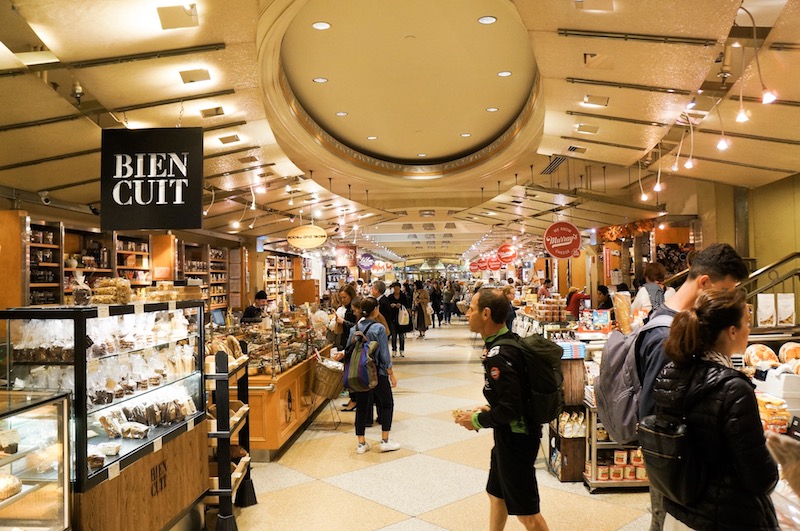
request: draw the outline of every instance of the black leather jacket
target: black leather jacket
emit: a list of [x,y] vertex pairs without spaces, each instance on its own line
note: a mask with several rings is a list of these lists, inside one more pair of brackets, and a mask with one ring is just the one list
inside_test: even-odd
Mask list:
[[[657,411],[678,409],[684,396],[689,404],[699,399],[689,411],[686,421],[692,434],[693,449],[701,455],[709,473],[709,483],[702,498],[692,507],[681,506],[665,497],[664,504],[667,512],[693,529],[704,530],[733,530],[750,531],[779,529],[770,494],[778,480],[777,467],[767,449],[752,384],[742,373],[712,362],[699,361],[690,368],[678,368],[671,362],[663,369],[655,383],[655,398]],[[733,374],[733,378],[723,380]]]

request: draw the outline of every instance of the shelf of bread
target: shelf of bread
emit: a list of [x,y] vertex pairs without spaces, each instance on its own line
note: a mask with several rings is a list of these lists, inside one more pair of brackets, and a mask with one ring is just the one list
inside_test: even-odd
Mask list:
[[[250,410],[250,406],[237,400],[230,400],[230,408],[237,408],[235,411],[231,409],[228,429],[224,430],[218,431],[217,419],[215,417],[215,404],[208,407],[208,420],[209,426],[208,437],[212,439],[221,438],[232,438],[236,436],[245,423],[247,419]],[[216,446],[217,442],[213,439],[210,443],[212,447]]]
[[[86,407],[89,414],[101,413],[107,409],[117,407],[126,402],[132,400],[137,400],[147,395],[157,393],[173,384],[189,379],[200,374],[197,371],[187,374],[161,378],[158,376],[150,377],[146,387],[132,388],[133,382],[124,382],[124,390],[122,395],[107,389],[98,391],[104,398],[98,399],[98,392],[87,399],[92,403]],[[130,394],[124,394],[131,388]],[[152,383],[157,380],[160,383]],[[106,400],[113,400],[110,402],[106,402]],[[113,395],[113,399],[109,395]]]
[[219,489],[219,477],[210,477],[208,494],[204,500],[205,505],[215,506],[219,504],[219,496],[230,494],[233,498],[241,483],[249,467],[251,456],[246,456],[241,458],[231,475],[231,481],[232,489]]
[[0,500],[0,511],[16,503],[26,496],[35,492],[44,487],[47,483],[40,482],[29,484],[22,483],[19,479],[12,475],[7,476],[0,474]]

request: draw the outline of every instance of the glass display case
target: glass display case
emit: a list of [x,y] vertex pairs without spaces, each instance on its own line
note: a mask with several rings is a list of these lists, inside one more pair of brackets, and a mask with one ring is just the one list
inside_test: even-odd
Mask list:
[[6,338],[8,382],[16,390],[61,390],[73,395],[73,475],[75,492],[85,492],[96,484],[113,477],[145,455],[160,450],[162,444],[193,428],[195,423],[204,418],[205,400],[202,379],[203,301],[172,301],[166,302],[103,306],[44,308],[23,308],[0,311],[0,329]]
[[53,531],[66,529],[70,526],[69,453],[68,421],[69,413],[69,401],[66,393],[0,391],[0,488],[0,530]]

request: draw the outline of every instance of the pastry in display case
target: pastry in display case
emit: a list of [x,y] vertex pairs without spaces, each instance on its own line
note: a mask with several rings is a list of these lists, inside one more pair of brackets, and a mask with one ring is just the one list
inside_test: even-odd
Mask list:
[[25,308],[1,311],[0,318],[5,320],[9,356],[8,375],[10,384],[17,390],[59,390],[71,393],[73,397],[75,491],[82,492],[107,479],[193,426],[204,417],[204,393],[202,383],[203,301],[172,301],[159,303],[75,308]]
[[306,310],[296,310],[272,314],[260,323],[247,329],[245,333],[250,361],[251,372],[270,375],[278,375],[295,365],[307,359],[313,348],[313,330],[310,326],[310,319]]
[[0,531],[23,529],[27,531],[51,531],[68,529],[70,524],[69,501],[69,453],[68,428],[69,402],[67,393],[0,391],[0,499]]

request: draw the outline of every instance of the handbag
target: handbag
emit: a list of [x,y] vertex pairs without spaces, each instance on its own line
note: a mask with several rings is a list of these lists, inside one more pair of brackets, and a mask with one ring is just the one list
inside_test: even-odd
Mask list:
[[410,323],[410,318],[409,313],[406,307],[401,305],[401,306],[398,312],[398,324],[401,326],[406,326]]

